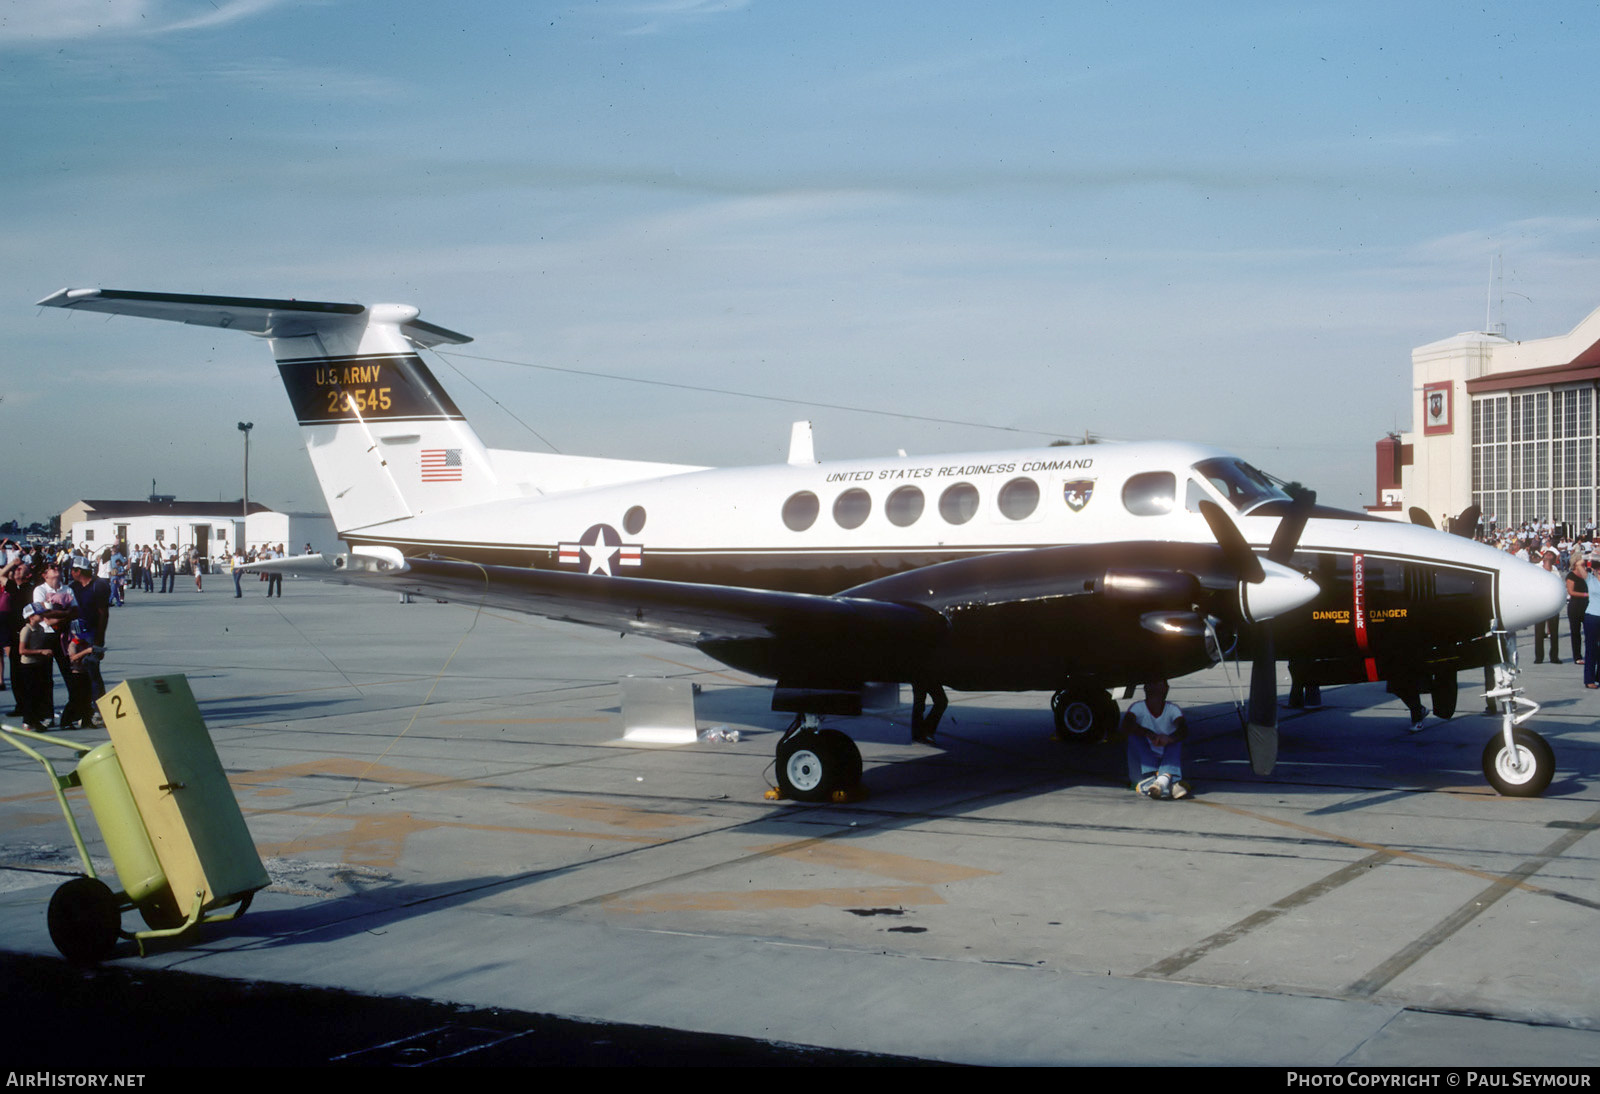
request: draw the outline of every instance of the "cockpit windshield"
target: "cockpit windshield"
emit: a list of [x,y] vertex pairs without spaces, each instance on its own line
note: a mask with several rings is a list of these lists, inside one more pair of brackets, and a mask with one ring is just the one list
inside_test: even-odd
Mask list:
[[1198,462],[1192,467],[1241,514],[1245,514],[1261,503],[1274,500],[1289,500],[1288,495],[1261,471],[1235,458],[1216,458]]

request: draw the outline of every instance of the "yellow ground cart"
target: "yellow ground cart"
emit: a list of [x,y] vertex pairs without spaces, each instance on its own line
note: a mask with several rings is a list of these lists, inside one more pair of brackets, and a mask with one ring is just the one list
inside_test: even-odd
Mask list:
[[[113,955],[119,938],[134,939],[142,955],[146,939],[178,936],[200,924],[241,916],[268,879],[185,676],[178,674],[126,680],[97,702],[111,740],[95,745],[9,727],[0,727],[0,737],[45,767],[83,864],[85,874],[58,887],[47,909],[50,936],[62,955],[73,961],[98,961]],[[65,791],[80,786],[98,824],[122,890],[115,891],[96,875]],[[36,746],[63,746],[79,756],[75,770],[63,776]],[[149,929],[131,933],[121,930],[121,913],[136,908]]]

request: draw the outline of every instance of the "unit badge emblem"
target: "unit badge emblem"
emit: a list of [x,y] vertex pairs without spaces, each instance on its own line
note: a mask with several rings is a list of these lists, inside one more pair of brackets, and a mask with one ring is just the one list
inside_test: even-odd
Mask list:
[[1095,479],[1081,479],[1065,482],[1063,486],[1063,496],[1068,508],[1075,512],[1081,512],[1087,505],[1093,496]]

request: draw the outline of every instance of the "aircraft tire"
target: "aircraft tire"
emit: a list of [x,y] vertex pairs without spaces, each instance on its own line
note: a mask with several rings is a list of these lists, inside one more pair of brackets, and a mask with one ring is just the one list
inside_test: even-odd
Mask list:
[[1437,717],[1447,720],[1453,717],[1456,711],[1458,693],[1457,674],[1455,670],[1440,670],[1433,675],[1431,693],[1433,704],[1433,712]]
[[829,742],[828,747],[834,751],[838,760],[836,780],[832,789],[837,790],[854,788],[860,783],[863,767],[861,755],[852,738],[839,730],[824,729],[819,731],[818,736]]
[[780,743],[776,751],[776,773],[780,792],[787,799],[806,802],[825,802],[831,800],[834,791],[851,788],[859,783],[862,769],[859,750],[848,736],[836,729],[797,734]]
[[1487,742],[1482,755],[1482,768],[1487,780],[1501,795],[1516,797],[1536,797],[1541,795],[1551,782],[1554,774],[1554,754],[1548,743],[1538,734],[1530,730],[1515,729],[1514,740],[1527,769],[1519,771],[1514,767],[1517,757],[1504,747],[1503,734],[1497,733]]
[[78,877],[66,882],[55,890],[48,905],[47,920],[49,934],[58,951],[70,961],[77,963],[98,963],[112,955],[120,933],[120,909],[115,895],[105,883],[95,878]]
[[1054,719],[1056,738],[1067,743],[1083,745],[1095,744],[1103,739],[1105,732],[1104,722],[1105,714],[1103,699],[1110,698],[1105,692],[1082,686],[1075,686],[1054,693],[1051,700],[1051,708]]

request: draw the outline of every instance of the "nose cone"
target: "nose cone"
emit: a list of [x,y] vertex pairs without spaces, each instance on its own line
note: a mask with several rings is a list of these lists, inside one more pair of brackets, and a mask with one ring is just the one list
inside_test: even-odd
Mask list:
[[1517,630],[1555,617],[1561,612],[1566,599],[1564,575],[1557,571],[1515,560],[1500,566],[1500,602],[1501,624],[1506,630]]
[[1239,587],[1241,607],[1245,618],[1253,622],[1261,622],[1293,610],[1311,602],[1319,594],[1320,588],[1308,575],[1264,558],[1261,562],[1265,575],[1262,581],[1253,583],[1241,582]]

